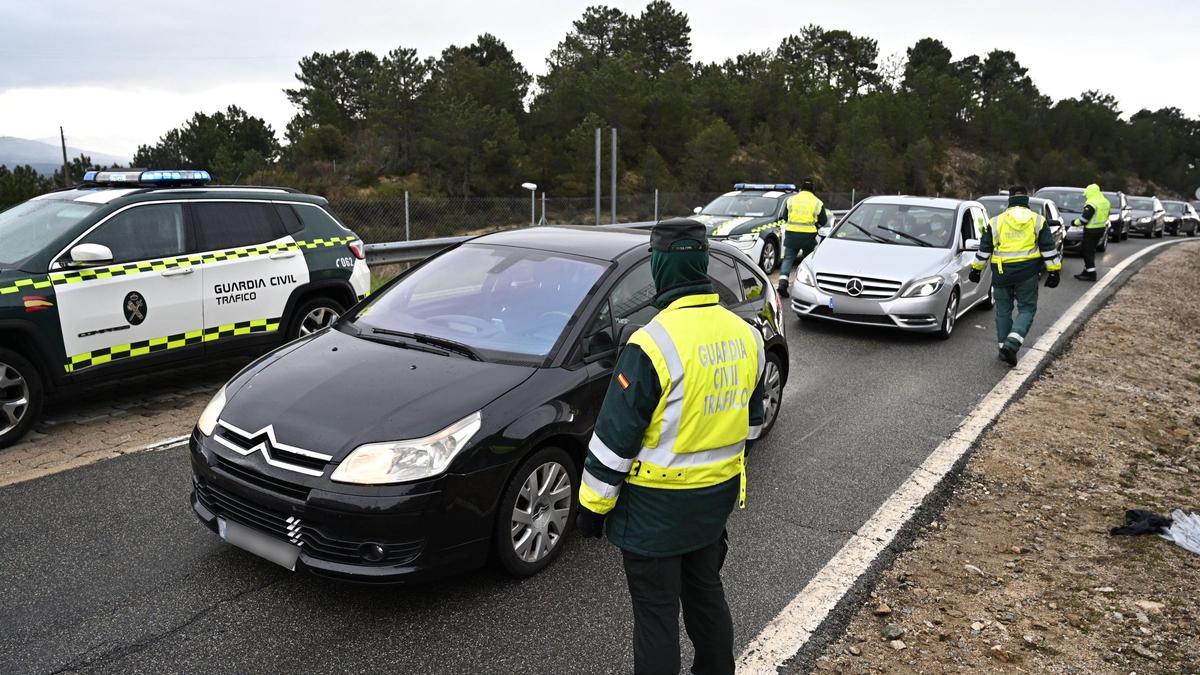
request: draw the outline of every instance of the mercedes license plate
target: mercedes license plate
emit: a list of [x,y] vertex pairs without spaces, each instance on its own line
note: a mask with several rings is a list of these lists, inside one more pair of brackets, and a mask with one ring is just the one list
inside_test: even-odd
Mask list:
[[830,310],[833,310],[834,306],[834,298],[830,297],[828,300],[828,306]]
[[218,518],[218,531],[222,539],[229,543],[293,571],[300,552],[299,547],[283,541],[273,538],[254,529],[223,518]]

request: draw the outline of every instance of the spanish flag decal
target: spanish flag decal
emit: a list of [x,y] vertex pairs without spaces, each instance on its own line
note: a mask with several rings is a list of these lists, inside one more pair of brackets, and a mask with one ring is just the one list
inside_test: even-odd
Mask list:
[[41,296],[23,296],[25,311],[29,313],[50,309],[55,306],[48,298]]
[[617,381],[619,385],[623,390],[627,390],[630,386],[630,382],[623,373],[618,373],[617,377]]

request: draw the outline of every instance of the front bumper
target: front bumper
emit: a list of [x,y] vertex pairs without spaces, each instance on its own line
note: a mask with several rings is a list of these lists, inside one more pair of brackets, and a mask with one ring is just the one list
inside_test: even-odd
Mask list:
[[1133,222],[1130,227],[1130,232],[1140,234],[1153,233],[1157,228],[1156,224],[1153,220],[1147,223]]
[[794,284],[790,291],[793,311],[801,318],[817,318],[853,324],[889,327],[918,332],[935,332],[940,329],[942,315],[948,303],[948,288],[944,287],[932,296],[917,298],[872,299],[827,293],[813,286]]
[[[353,495],[287,483],[262,462],[258,453],[245,457],[231,457],[210,440],[193,433],[190,443],[193,479],[190,503],[199,520],[212,531],[218,532],[218,516],[245,525],[276,539],[300,546],[297,566],[322,576],[362,582],[397,582],[436,577],[481,566],[488,557],[493,510],[481,512],[466,499],[453,496],[480,494],[479,475],[447,475],[415,484],[376,487]],[[374,544],[384,550],[382,559],[371,563],[364,554]]]

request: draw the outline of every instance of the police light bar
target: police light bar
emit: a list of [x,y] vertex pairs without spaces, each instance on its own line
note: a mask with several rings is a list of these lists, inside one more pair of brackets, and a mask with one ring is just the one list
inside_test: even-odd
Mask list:
[[198,170],[130,170],[126,171],[89,171],[84,174],[83,180],[84,184],[105,185],[129,185],[154,186],[177,185],[205,185],[212,181],[211,175],[208,171]]
[[796,190],[796,185],[788,183],[776,183],[772,184],[756,183],[737,183],[733,186],[735,190],[767,190],[792,191]]

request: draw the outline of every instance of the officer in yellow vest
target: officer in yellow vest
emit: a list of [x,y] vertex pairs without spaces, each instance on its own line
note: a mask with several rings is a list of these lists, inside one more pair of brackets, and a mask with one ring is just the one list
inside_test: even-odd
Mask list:
[[[1009,192],[1008,209],[991,220],[984,232],[969,277],[976,284],[989,262],[993,265],[992,284],[994,293],[999,357],[1010,365],[1016,365],[1017,355],[1031,326],[1037,307],[1039,277],[1043,267],[1048,273],[1045,285],[1050,288],[1056,288],[1060,282],[1061,261],[1053,235],[1044,218],[1029,209],[1029,196],[1024,186],[1012,186]],[[1017,317],[1013,319],[1014,300],[1017,307]]]
[[634,615],[635,673],[676,673],[680,670],[679,617],[681,605],[685,627],[696,650],[692,673],[734,673],[732,622],[720,575],[727,550],[726,522],[735,505],[745,499],[745,456],[764,423],[763,387],[764,347],[760,332],[723,307],[707,274],[708,247],[705,227],[692,219],[673,219],[656,224],[651,235],[651,263],[660,314],[633,335],[620,354],[597,421],[584,466],[576,525],[585,537],[606,537],[621,549]]
[[1084,261],[1084,270],[1074,278],[1084,281],[1097,281],[1095,257],[1098,244],[1102,238],[1106,227],[1108,227],[1111,204],[1103,195],[1099,186],[1093,183],[1088,185],[1084,190],[1084,194],[1086,202],[1079,219],[1073,220],[1072,225],[1084,227],[1082,243],[1082,254]]
[[789,283],[791,270],[814,250],[817,244],[817,230],[826,224],[827,220],[824,204],[813,192],[814,184],[812,178],[805,178],[801,183],[801,191],[789,198],[787,202],[788,215],[785,226],[784,249],[781,264],[778,288],[780,295],[785,298],[789,297]]

